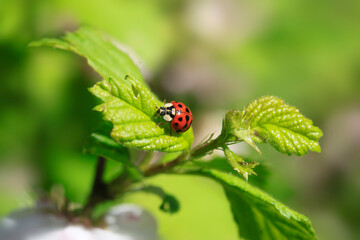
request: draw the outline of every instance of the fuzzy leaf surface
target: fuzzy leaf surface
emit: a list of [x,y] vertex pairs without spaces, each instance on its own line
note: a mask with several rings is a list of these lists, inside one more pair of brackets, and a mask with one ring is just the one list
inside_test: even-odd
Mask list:
[[260,240],[281,239],[295,239],[304,240],[317,239],[311,224],[310,220],[306,217],[292,210],[259,189],[252,186],[236,175],[231,175],[224,172],[212,169],[205,169],[197,172],[191,172],[194,174],[209,177],[220,183],[223,187],[230,204],[234,219],[238,227],[239,236],[243,239],[256,239]]
[[87,27],[83,27],[75,32],[66,34],[66,36],[60,39],[46,39],[31,43],[30,46],[49,46],[74,52],[86,58],[90,66],[104,78],[102,81],[97,83],[89,90],[104,102],[93,109],[103,113],[104,119],[111,122],[113,125],[111,136],[115,141],[126,147],[133,148],[138,148],[144,150],[155,150],[169,152],[183,151],[189,149],[193,140],[192,127],[184,133],[170,135],[170,129],[169,124],[159,127],[155,126],[160,122],[165,120],[155,119],[156,107],[163,105],[149,89],[145,82],[139,70],[127,54],[120,50],[102,35],[94,29]]

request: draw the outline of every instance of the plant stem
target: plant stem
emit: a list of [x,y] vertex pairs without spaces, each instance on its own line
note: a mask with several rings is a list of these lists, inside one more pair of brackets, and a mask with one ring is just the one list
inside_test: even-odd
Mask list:
[[139,169],[143,171],[148,167],[154,155],[154,152],[146,152],[145,155],[141,161],[139,165]]
[[219,135],[217,138],[210,141],[206,142],[201,145],[194,148],[191,153],[191,157],[195,158],[199,158],[207,154],[222,145],[224,140],[222,135]]
[[103,180],[103,176],[105,167],[106,159],[103,157],[99,156],[97,160],[97,163],[95,171],[95,175],[91,192],[88,198],[88,203],[84,206],[83,210],[83,214],[87,216],[88,216],[92,213],[91,212],[95,205],[101,202],[106,199],[108,199],[107,189],[106,185]]
[[99,192],[102,192],[103,188],[101,188],[104,184],[103,180],[103,176],[105,167],[106,160],[105,158],[100,156],[98,159],[97,163],[96,170],[93,187],[92,192],[93,193],[95,194]]
[[215,139],[210,141],[208,141],[196,147],[190,153],[184,153],[174,160],[169,162],[151,167],[144,172],[144,176],[147,177],[170,170],[179,164],[182,163],[185,158],[199,158],[218,148],[223,145],[224,140],[224,136],[225,135],[221,134]]
[[183,159],[189,154],[184,153],[182,154],[174,160],[163,164],[156,165],[152,167],[151,167],[144,172],[144,176],[147,177],[155,175],[159,173],[162,173],[176,166],[183,161]]

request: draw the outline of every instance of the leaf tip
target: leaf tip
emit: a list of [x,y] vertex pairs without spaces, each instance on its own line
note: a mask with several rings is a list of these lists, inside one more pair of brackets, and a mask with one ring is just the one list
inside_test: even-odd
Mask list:
[[245,137],[243,138],[244,142],[245,142],[247,143],[259,153],[259,155],[263,155],[262,154],[260,150],[253,140],[252,139],[251,137]]

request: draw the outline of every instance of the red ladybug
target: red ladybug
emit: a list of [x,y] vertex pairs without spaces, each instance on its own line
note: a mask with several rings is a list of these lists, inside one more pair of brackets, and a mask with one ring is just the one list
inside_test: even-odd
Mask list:
[[[180,102],[171,101],[171,103],[166,103],[165,102],[164,107],[159,107],[157,111],[157,113],[163,117],[165,121],[170,122],[172,130],[173,130],[178,133],[187,131],[190,127],[192,123],[192,114],[189,108],[184,104]],[[163,124],[165,123],[160,123],[157,125]]]

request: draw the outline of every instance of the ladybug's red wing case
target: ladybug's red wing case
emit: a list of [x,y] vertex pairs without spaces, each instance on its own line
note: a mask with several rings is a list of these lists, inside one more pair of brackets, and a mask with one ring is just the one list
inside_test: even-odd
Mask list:
[[178,133],[187,131],[190,127],[192,123],[192,114],[189,108],[184,104],[180,102],[171,101],[171,103],[166,103],[164,107],[159,107],[157,111],[157,114],[163,116],[164,120],[171,123],[171,129]]
[[171,123],[171,127],[175,132],[180,133],[178,132],[183,132],[187,131],[190,127],[192,123],[192,115],[190,114],[181,114],[175,116]]
[[173,102],[170,103],[175,107],[176,113],[174,117],[171,122],[171,128],[175,131],[179,133],[180,132],[184,132],[188,130],[192,123],[192,114],[189,108],[184,104],[180,102],[171,101]]
[[173,101],[171,102],[177,111],[178,111],[178,110],[182,112],[180,113],[190,114],[192,117],[192,114],[189,108],[184,104],[180,102],[177,102]]

